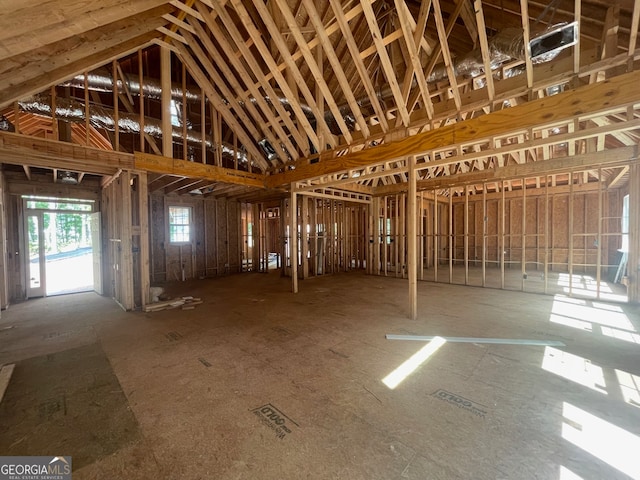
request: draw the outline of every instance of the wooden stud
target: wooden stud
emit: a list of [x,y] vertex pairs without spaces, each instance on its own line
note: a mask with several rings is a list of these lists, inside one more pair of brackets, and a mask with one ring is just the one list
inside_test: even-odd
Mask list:
[[569,284],[569,296],[573,296],[573,280],[574,246],[573,248],[574,240],[574,174],[573,171],[569,173],[569,186],[570,190],[569,195],[568,230],[569,230],[568,235],[569,242],[568,249],[568,262]]
[[409,157],[409,188],[408,199],[407,228],[408,254],[407,258],[408,268],[409,290],[410,310],[410,318],[415,321],[418,315],[417,296],[417,232],[416,225],[417,221],[416,200],[417,195],[416,184],[416,157]]
[[292,289],[292,293],[298,293],[298,265],[297,230],[298,223],[297,220],[297,195],[294,184],[291,185],[290,204],[289,242],[290,262],[291,269]]
[[147,240],[149,237],[149,219],[148,196],[148,177],[146,172],[137,172],[138,185],[140,230],[140,278],[142,305],[143,307],[150,302],[150,270],[149,243]]
[[161,71],[161,88],[162,92],[161,96],[162,112],[162,148],[163,156],[173,158],[173,141],[171,133],[173,129],[171,119],[171,104],[172,100],[171,95],[171,51],[165,47],[160,49],[161,55],[160,63]]
[[526,195],[526,179],[522,177],[522,212],[521,221],[522,225],[521,248],[521,290],[525,292],[526,276],[527,275],[526,268],[526,237],[527,221],[526,212],[527,214],[526,204],[527,200]]
[[628,271],[628,298],[630,303],[636,304],[640,303],[640,208],[637,207],[640,205],[640,165],[636,162],[631,166],[629,178],[629,244]]
[[486,288],[486,274],[487,248],[488,226],[487,201],[487,184],[483,182],[482,201],[482,286]]
[[505,265],[506,233],[505,224],[506,216],[505,212],[506,206],[505,192],[506,188],[506,182],[503,180],[500,184],[501,193],[500,208],[500,214],[499,219],[500,223],[498,244],[500,249],[499,253],[501,282],[501,289],[505,289]]
[[469,285],[469,222],[469,187],[467,184],[464,188],[465,194],[464,213],[463,217],[464,223],[464,258],[465,280],[465,285]]

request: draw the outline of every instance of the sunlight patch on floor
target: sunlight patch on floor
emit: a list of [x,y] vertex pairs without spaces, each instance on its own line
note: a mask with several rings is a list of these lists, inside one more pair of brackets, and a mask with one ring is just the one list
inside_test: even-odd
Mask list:
[[634,479],[640,479],[640,463],[637,458],[640,451],[640,437],[625,430],[567,402],[563,402],[563,412],[562,437],[568,441]]

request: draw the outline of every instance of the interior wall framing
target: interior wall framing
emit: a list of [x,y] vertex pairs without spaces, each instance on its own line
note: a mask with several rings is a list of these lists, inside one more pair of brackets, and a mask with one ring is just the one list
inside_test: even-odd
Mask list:
[[[311,278],[316,276],[366,268],[369,206],[365,204],[299,194],[297,202],[296,222],[297,228],[297,251],[298,279]],[[285,258],[287,258],[282,270],[283,275],[290,276],[291,255],[289,247],[291,238],[289,223],[285,223]],[[289,199],[282,202],[286,220],[290,218]]]
[[[423,280],[544,293],[558,293],[559,286],[571,293],[581,290],[592,290],[596,298],[607,292],[606,282],[630,285],[633,268],[620,276],[622,236],[622,202],[628,188],[607,188],[603,182],[583,183],[583,173],[569,173],[565,176],[573,180],[566,185],[550,186],[556,182],[552,177],[495,182],[420,192],[416,195],[418,279]],[[372,260],[376,266],[368,273],[407,278],[406,193],[375,197],[376,231]],[[596,279],[596,285],[585,284],[587,276]],[[551,276],[558,284],[550,284]]]
[[[224,275],[242,272],[243,242],[241,212],[241,203],[229,199],[170,194],[166,195],[160,192],[154,192],[149,196],[150,226],[150,275],[151,283],[161,283],[171,281],[179,281]],[[168,210],[170,206],[190,207],[192,214],[191,224],[192,232],[190,241],[175,245],[169,242]]]

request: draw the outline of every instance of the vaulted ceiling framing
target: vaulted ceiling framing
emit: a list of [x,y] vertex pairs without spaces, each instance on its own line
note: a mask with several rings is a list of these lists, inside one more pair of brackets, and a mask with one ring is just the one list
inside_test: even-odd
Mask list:
[[[161,136],[173,136],[176,158],[217,168],[213,171],[171,171],[142,161],[153,173],[149,188],[180,194],[198,189],[206,194],[243,195],[265,188],[294,187],[308,191],[335,187],[369,195],[406,190],[407,155],[417,156],[422,188],[483,182],[495,175],[509,176],[512,167],[523,175],[543,175],[563,159],[576,158],[572,168],[593,166],[585,181],[605,176],[609,186],[625,182],[625,162],[633,161],[640,136],[640,91],[612,109],[568,114],[555,124],[540,124],[496,135],[483,133],[483,118],[489,124],[503,112],[564,92],[587,92],[592,84],[634,74],[640,52],[637,47],[640,1],[558,0],[547,2],[508,0],[360,0],[157,0],[82,2],[64,0],[3,2],[0,18],[0,113],[22,134],[118,152],[166,155]],[[389,158],[384,146],[403,145],[403,140],[468,122],[478,125],[479,139],[440,146],[424,145],[401,158]],[[576,22],[576,43],[544,62],[537,62],[523,46],[553,24]],[[168,76],[181,119],[169,135],[168,131],[152,132],[150,123],[167,114],[167,101],[134,92],[126,78],[135,77],[140,85]],[[59,134],[56,104],[50,116],[22,111],[22,100],[34,94],[49,95],[50,103],[74,100],[87,118],[73,121],[66,139]],[[112,130],[87,119],[98,106],[137,123],[130,132],[114,123]],[[104,67],[115,80],[113,94],[88,88],[92,72]],[[514,49],[505,56],[495,44],[506,30],[512,29]],[[159,49],[172,51],[172,64],[162,72]],[[226,170],[244,171],[252,176],[250,182],[220,173]],[[5,140],[1,150],[12,163],[19,159]],[[366,162],[351,169],[348,160],[365,152]],[[196,92],[197,99],[187,101],[186,90]],[[541,164],[530,171],[521,168],[528,163]],[[61,86],[76,76],[79,85]],[[86,173],[105,174],[97,168],[86,168]]]

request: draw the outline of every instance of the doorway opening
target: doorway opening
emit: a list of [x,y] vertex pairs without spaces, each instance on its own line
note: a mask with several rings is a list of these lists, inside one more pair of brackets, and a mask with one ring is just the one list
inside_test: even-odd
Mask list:
[[95,202],[87,200],[24,196],[23,201],[25,216],[25,238],[28,257],[26,261],[27,287],[27,298],[49,296],[90,291],[96,290],[100,294],[100,241],[99,212],[95,212]]

